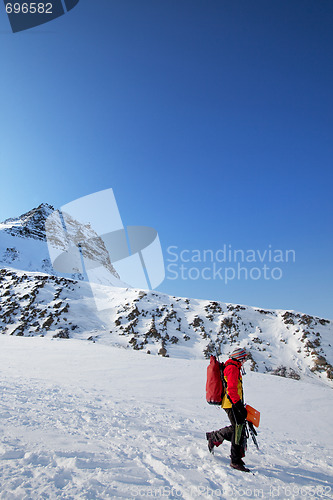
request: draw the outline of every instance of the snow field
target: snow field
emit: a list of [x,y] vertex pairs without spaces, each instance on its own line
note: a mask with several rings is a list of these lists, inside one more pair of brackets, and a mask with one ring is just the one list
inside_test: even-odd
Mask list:
[[331,418],[333,406],[331,389],[317,383],[309,383],[249,372],[243,377],[247,402],[261,411],[261,422],[258,434],[260,453],[249,440],[246,463],[255,474],[247,474],[232,470],[229,466],[229,443],[223,443],[212,457],[208,452],[204,433],[228,424],[224,411],[207,405],[205,398],[205,384],[207,361],[164,358],[90,342],[2,336],[0,342],[0,499],[4,500],[144,498],[182,498],[187,500],[206,498],[236,499],[241,498],[332,498],[333,482]]

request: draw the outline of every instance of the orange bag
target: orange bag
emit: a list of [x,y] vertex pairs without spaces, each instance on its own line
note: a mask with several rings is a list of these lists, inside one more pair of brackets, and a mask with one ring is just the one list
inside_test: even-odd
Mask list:
[[255,409],[249,405],[247,403],[245,407],[247,411],[247,417],[246,419],[254,425],[254,426],[259,427],[260,419],[260,412]]

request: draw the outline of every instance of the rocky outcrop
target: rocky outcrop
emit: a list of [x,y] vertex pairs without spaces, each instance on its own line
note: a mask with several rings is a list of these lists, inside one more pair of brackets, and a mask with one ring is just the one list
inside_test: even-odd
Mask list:
[[234,347],[241,345],[251,354],[248,364],[250,370],[297,379],[310,376],[331,382],[333,370],[331,341],[333,326],[329,320],[290,311],[263,310],[240,305],[173,297],[155,292],[147,292],[143,290],[102,288],[102,292],[110,296],[110,308],[103,313],[97,313],[94,300],[86,283],[43,274],[21,272],[3,268],[0,272],[0,333],[19,336],[43,336],[62,339],[76,338],[107,343],[166,357],[207,358],[212,354],[220,355],[223,360]]

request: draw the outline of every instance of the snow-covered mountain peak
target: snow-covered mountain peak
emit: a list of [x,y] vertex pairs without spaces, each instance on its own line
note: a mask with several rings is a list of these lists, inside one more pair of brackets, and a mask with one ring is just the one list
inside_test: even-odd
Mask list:
[[115,285],[119,280],[119,276],[111,263],[109,255],[103,241],[89,224],[82,224],[67,214],[55,210],[53,206],[43,202],[38,206],[16,218],[10,218],[0,224],[0,265],[5,267],[9,265],[21,270],[37,272],[46,272],[53,275],[79,279],[84,279],[83,270],[80,265],[77,270],[64,273],[55,270],[51,263],[47,241],[55,247],[65,252],[71,244],[74,248],[80,246],[83,257],[106,269],[106,284]]
[[31,238],[43,241],[46,241],[45,226],[45,222],[48,216],[54,211],[54,207],[46,203],[43,203],[38,206],[16,218],[10,218],[1,223],[0,224],[0,231],[2,230],[10,234],[10,235],[25,238]]

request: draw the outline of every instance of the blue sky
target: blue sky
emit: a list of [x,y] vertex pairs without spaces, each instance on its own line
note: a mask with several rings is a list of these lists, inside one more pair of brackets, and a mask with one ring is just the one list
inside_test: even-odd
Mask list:
[[[35,29],[13,34],[3,7],[0,13],[1,92],[0,97],[0,219],[17,216],[42,202],[52,203],[56,208],[81,196],[112,187],[125,225],[149,225],[158,230],[167,266],[170,246],[188,250],[221,249],[225,245],[244,250],[293,249],[296,262],[265,264],[282,269],[282,279],[235,279],[226,283],[220,279],[170,279],[170,272],[158,289],[169,294],[219,300],[270,308],[293,309],[333,319],[332,294],[332,171],[333,5],[331,1],[247,1],[229,2],[222,0],[81,0],[69,14]],[[248,265],[248,269],[263,266],[257,262]],[[201,269],[197,262],[189,266]]]

